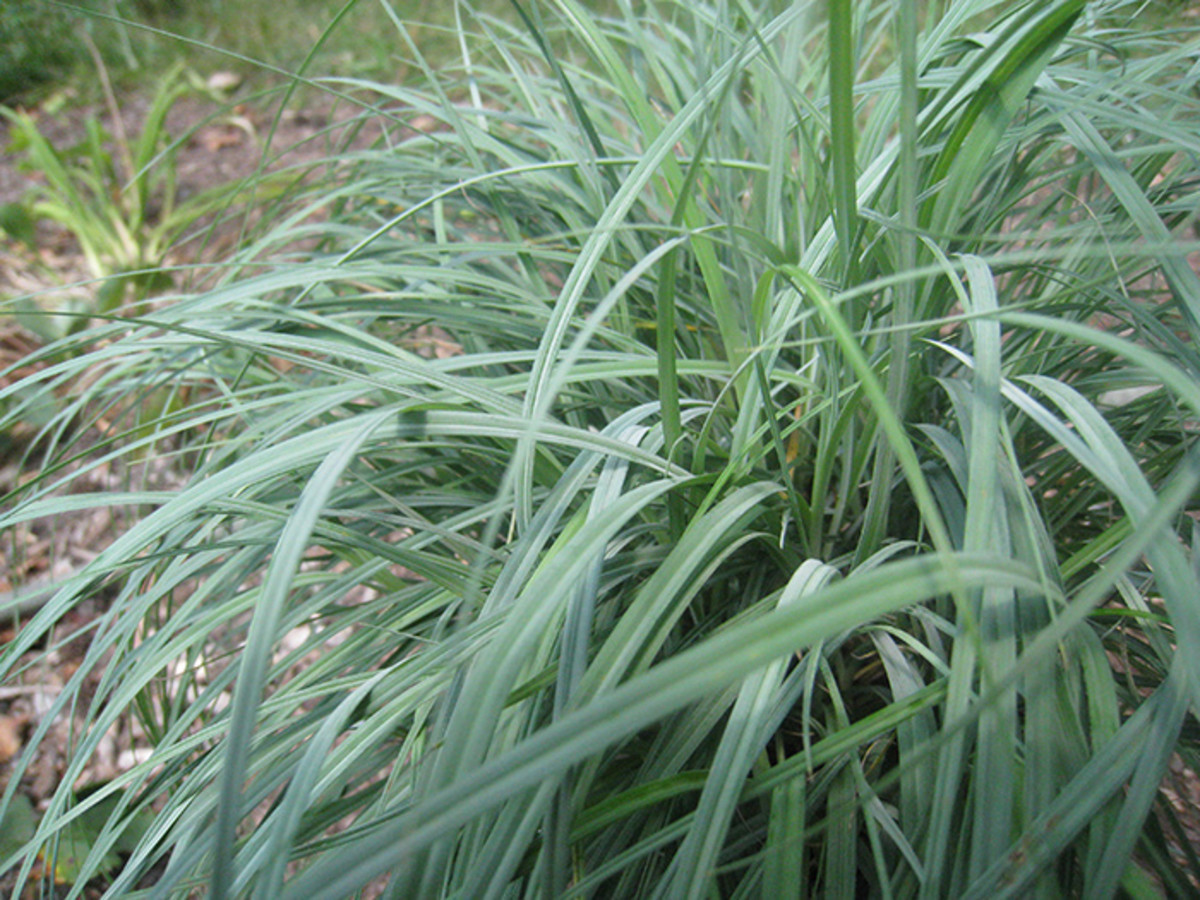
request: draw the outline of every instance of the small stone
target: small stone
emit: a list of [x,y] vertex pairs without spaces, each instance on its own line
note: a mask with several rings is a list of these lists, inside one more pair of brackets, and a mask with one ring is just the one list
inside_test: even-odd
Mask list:
[[242,82],[242,77],[235,73],[227,71],[219,71],[210,75],[206,82],[207,87],[213,91],[224,93],[230,92],[237,88]]

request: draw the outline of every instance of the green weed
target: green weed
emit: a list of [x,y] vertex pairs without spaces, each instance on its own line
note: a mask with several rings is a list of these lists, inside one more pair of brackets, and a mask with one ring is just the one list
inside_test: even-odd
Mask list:
[[163,267],[168,251],[200,220],[229,200],[229,188],[221,188],[180,202],[177,194],[172,140],[166,129],[167,114],[178,99],[191,89],[178,66],[164,74],[138,134],[126,135],[115,100],[110,104],[113,122],[112,131],[106,130],[95,116],[86,119],[85,137],[75,147],[57,148],[40,132],[36,119],[28,113],[0,107],[0,113],[13,124],[9,152],[23,155],[22,167],[35,183],[25,207],[32,218],[50,219],[67,229],[76,238],[92,276],[103,281],[97,292],[97,312],[109,313],[129,299],[139,301],[173,283]]

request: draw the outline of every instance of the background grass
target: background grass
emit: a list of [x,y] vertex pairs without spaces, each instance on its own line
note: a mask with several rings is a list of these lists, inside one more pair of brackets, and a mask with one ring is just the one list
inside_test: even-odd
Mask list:
[[[97,47],[115,83],[123,93],[153,90],[156,74],[180,64],[199,72],[232,71],[262,87],[286,73],[299,71],[311,53],[316,52],[309,64],[320,75],[360,76],[404,82],[414,63],[396,34],[393,19],[379,3],[348,3],[329,0],[183,0],[175,3],[164,0],[11,0],[0,23],[0,103],[33,102],[65,87],[85,101],[101,100],[88,41]],[[422,55],[439,62],[457,51],[454,5],[415,0],[395,6],[409,37],[420,46]],[[512,17],[507,0],[483,0],[476,8]]]
[[[1200,647],[1196,544],[1199,281],[1192,266],[1199,135],[1194,23],[1165,32],[1139,21],[1135,3],[954,1],[923,17],[917,3],[618,3],[610,16],[558,0],[503,18],[461,5],[457,55],[431,65],[396,10],[388,14],[422,84],[343,78],[325,83],[363,98],[389,131],[377,149],[344,157],[339,177],[299,193],[271,235],[228,259],[217,286],[48,347],[55,361],[25,383],[72,396],[37,448],[46,464],[10,500],[3,527],[92,505],[145,505],[151,512],[69,580],[0,654],[0,673],[19,679],[71,606],[102,591],[113,596],[84,661],[29,742],[6,802],[56,714],[79,713],[74,755],[36,834],[9,858],[23,881],[74,820],[110,802],[74,892],[116,847],[130,848],[108,894],[341,897],[366,889],[389,896],[1194,896],[1197,858],[1161,785],[1172,757],[1195,769]],[[62,496],[73,480],[54,466],[148,453],[174,456],[191,477],[181,492]],[[105,731],[132,714],[152,751],[145,761],[81,799],[74,783]],[[79,422],[124,421],[97,458],[83,455]],[[186,402],[148,408],[141,398],[164,390]],[[437,122],[415,136],[402,127],[419,115]]]

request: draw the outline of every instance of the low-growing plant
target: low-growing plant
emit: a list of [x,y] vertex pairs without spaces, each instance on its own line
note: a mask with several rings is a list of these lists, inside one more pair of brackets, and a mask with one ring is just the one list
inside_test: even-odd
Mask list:
[[[115,97],[108,92],[111,128],[105,128],[95,115],[85,119],[85,137],[72,147],[57,147],[40,131],[37,119],[28,112],[0,107],[0,112],[12,125],[9,152],[23,156],[21,166],[34,183],[24,207],[31,218],[52,220],[68,230],[77,241],[91,273],[98,281],[96,311],[110,313],[129,300],[140,301],[174,283],[164,264],[171,249],[206,216],[228,204],[236,185],[221,186],[184,199],[177,194],[174,143],[167,130],[167,117],[174,104],[192,89],[179,65],[162,75],[139,132],[127,135]],[[80,316],[72,321],[80,328],[88,319]]]
[[[1194,896],[1200,865],[1162,784],[1173,759],[1195,770],[1200,676],[1197,540],[1200,284],[1180,237],[1196,216],[1199,34],[1142,28],[1135,3],[1070,0],[951,0],[924,17],[916,2],[623,2],[605,18],[575,0],[516,3],[512,20],[461,10],[459,65],[425,68],[425,89],[340,81],[338,90],[369,92],[389,133],[265,240],[235,257],[224,284],[88,337],[101,348],[34,376],[45,387],[79,386],[69,415],[118,411],[149,389],[186,390],[190,402],[90,465],[152,446],[186,448],[192,480],[181,492],[57,496],[72,480],[50,465],[13,497],[3,527],[96,504],[146,504],[154,510],[68,580],[0,654],[0,674],[17,680],[58,644],[57,622],[84,597],[111,595],[83,661],[31,737],[4,796],[13,797],[56,716],[77,716],[72,756],[35,834],[7,859],[23,884],[72,823],[114,798],[79,877],[99,872],[130,833],[137,836],[107,895],[315,897],[837,897]],[[132,714],[149,754],[79,803],[76,782],[107,731]],[[79,448],[49,423],[49,459],[68,460]]]

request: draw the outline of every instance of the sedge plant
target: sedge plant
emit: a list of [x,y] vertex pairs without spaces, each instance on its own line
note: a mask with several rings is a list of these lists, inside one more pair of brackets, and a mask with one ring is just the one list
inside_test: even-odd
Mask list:
[[[54,222],[73,236],[95,285],[93,311],[107,314],[129,303],[139,304],[157,292],[169,289],[174,282],[167,264],[170,251],[235,201],[237,184],[221,185],[185,198],[178,189],[175,156],[178,143],[167,130],[168,115],[181,98],[195,91],[184,68],[178,64],[161,74],[142,124],[136,131],[126,128],[104,64],[97,53],[95,61],[107,101],[111,131],[95,115],[84,119],[84,137],[74,146],[58,146],[43,133],[36,117],[27,111],[0,106],[0,116],[7,120],[11,135],[8,147],[31,182],[25,201],[10,207],[10,214]],[[39,336],[46,339],[68,329],[30,317]],[[26,224],[26,242],[36,243],[36,232]],[[71,320],[74,329],[87,325],[86,315]]]
[[[433,65],[407,37],[399,4],[383,3],[419,87],[341,80],[335,90],[367,98],[388,132],[378,148],[342,158],[339,177],[313,186],[270,237],[239,251],[219,285],[67,343],[94,348],[31,376],[46,391],[78,391],[38,444],[43,468],[6,502],[3,527],[97,505],[134,505],[147,514],[59,588],[0,653],[0,675],[20,681],[66,637],[55,625],[84,597],[109,597],[83,660],[13,766],[8,803],[56,715],[76,722],[69,765],[34,834],[2,863],[28,883],[71,823],[108,804],[73,897],[117,846],[128,848],[107,896],[418,897],[1012,897],[1196,895],[1197,858],[1163,784],[1171,763],[1194,768],[1200,688],[1200,591],[1197,543],[1200,282],[1191,263],[1200,153],[1199,34],[1146,22],[1123,0],[618,1],[602,16],[578,0],[517,0],[507,17],[457,5],[456,58]],[[190,474],[181,491],[64,495],[79,471],[153,448]],[[81,800],[75,783],[107,730],[136,717],[146,758]],[[79,426],[166,387],[189,401],[85,454]]]

